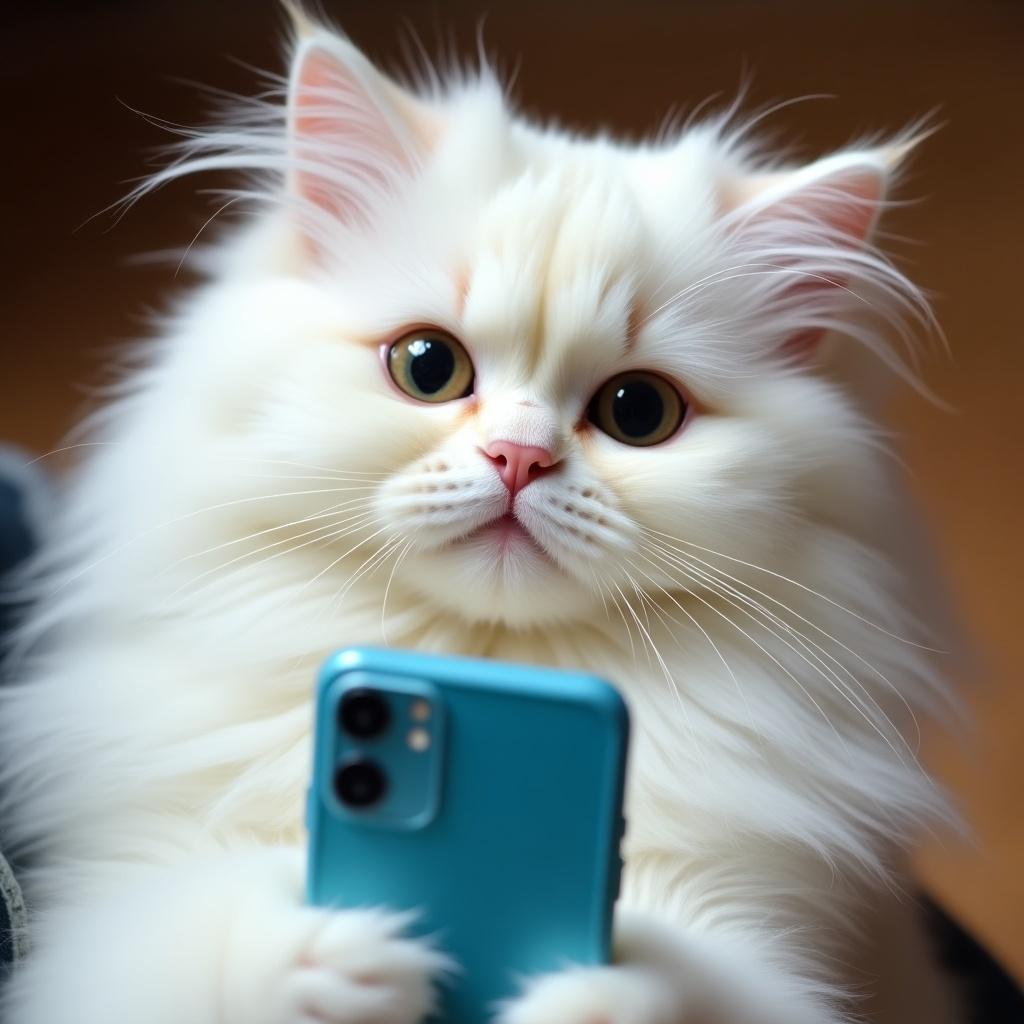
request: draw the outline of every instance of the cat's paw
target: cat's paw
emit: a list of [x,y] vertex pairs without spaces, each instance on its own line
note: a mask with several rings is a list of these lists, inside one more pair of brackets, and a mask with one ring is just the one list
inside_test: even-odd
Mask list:
[[595,967],[576,967],[529,980],[522,995],[504,1005],[498,1015],[497,1024],[680,1024],[688,1019],[685,1014],[686,996],[680,976],[682,965],[675,959],[674,936],[665,925],[640,916],[630,916],[617,922],[615,965]]
[[838,1024],[844,1017],[793,978],[769,968],[746,947],[734,940],[724,945],[704,934],[694,936],[671,924],[646,915],[624,914],[618,915],[613,966],[578,967],[528,980],[522,995],[500,1007],[496,1024]]
[[683,1024],[683,1011],[670,988],[656,975],[626,965],[591,968],[573,968],[561,973],[544,976],[531,982],[521,997],[505,1005],[498,1016],[498,1024]]
[[451,968],[448,959],[424,941],[405,937],[402,933],[410,918],[368,909],[320,913],[321,925],[311,932],[286,970],[279,993],[279,1003],[273,1016],[275,1024],[416,1024],[429,1014],[435,1002],[434,979]]

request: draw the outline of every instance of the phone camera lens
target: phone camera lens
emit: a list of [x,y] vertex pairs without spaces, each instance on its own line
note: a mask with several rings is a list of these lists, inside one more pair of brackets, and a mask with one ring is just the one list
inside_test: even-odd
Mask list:
[[350,735],[363,739],[373,738],[385,731],[390,719],[390,711],[387,702],[377,693],[368,689],[356,689],[345,694],[340,704],[340,720],[341,728]]
[[387,779],[381,768],[374,761],[358,758],[341,765],[335,776],[335,791],[340,801],[347,806],[361,809],[369,807],[382,799],[387,790]]

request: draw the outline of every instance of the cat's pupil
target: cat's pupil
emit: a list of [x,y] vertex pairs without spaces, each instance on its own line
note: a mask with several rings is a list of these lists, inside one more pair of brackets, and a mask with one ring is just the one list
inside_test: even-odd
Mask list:
[[624,435],[634,438],[643,438],[653,433],[661,424],[664,414],[664,402],[657,389],[648,382],[638,380],[625,383],[616,389],[612,404],[612,415],[617,426]]
[[455,370],[455,357],[451,347],[439,340],[425,339],[416,339],[408,344],[408,372],[411,379],[420,392],[427,395],[436,393],[450,381]]

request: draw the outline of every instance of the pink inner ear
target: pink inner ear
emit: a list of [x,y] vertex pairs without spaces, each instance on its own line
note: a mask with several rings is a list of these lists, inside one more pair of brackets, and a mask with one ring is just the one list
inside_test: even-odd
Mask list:
[[723,202],[726,213],[740,216],[738,227],[769,220],[817,221],[859,245],[864,242],[874,226],[883,192],[883,174],[879,168],[862,163],[807,177],[805,171],[763,173],[731,182],[723,190]]
[[807,210],[857,247],[866,241],[876,221],[882,192],[882,180],[877,173],[860,169],[843,174],[821,183],[820,192],[812,189]]
[[799,361],[810,360],[824,336],[824,330],[814,329],[800,332],[789,337],[783,344],[780,351],[786,357]]
[[335,55],[322,47],[314,46],[301,56],[292,81],[290,139],[293,156],[299,164],[292,176],[291,188],[300,197],[344,220],[360,208],[358,193],[360,183],[377,188],[392,179],[396,171],[407,168],[408,158],[393,125],[366,83]]
[[[802,225],[819,225],[825,234],[821,241],[838,248],[858,249],[865,243],[877,219],[883,186],[882,174],[873,167],[856,166],[834,171],[803,183],[799,182],[800,171],[791,175],[773,174],[739,183],[733,187],[732,198],[754,207],[736,230],[754,230],[769,223],[780,225],[780,261],[785,262],[785,224],[793,224],[795,236],[799,235]],[[846,281],[834,274],[822,274],[813,278],[804,278],[787,287],[786,294],[792,300],[811,299],[825,289],[845,286]],[[821,329],[807,329],[787,338],[782,347],[783,354],[798,359],[811,358],[825,332]],[[779,192],[777,200],[765,199],[765,193]],[[793,188],[786,190],[788,177]]]

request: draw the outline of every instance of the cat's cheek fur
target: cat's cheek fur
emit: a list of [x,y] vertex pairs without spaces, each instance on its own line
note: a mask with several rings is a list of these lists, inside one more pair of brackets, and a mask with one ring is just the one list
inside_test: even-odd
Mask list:
[[408,541],[415,552],[438,551],[504,514],[508,506],[508,492],[486,458],[476,447],[473,430],[456,422],[444,429],[443,423],[432,434],[423,423],[419,432],[421,446],[428,447],[428,453],[405,466],[381,484],[376,500],[381,519]]

